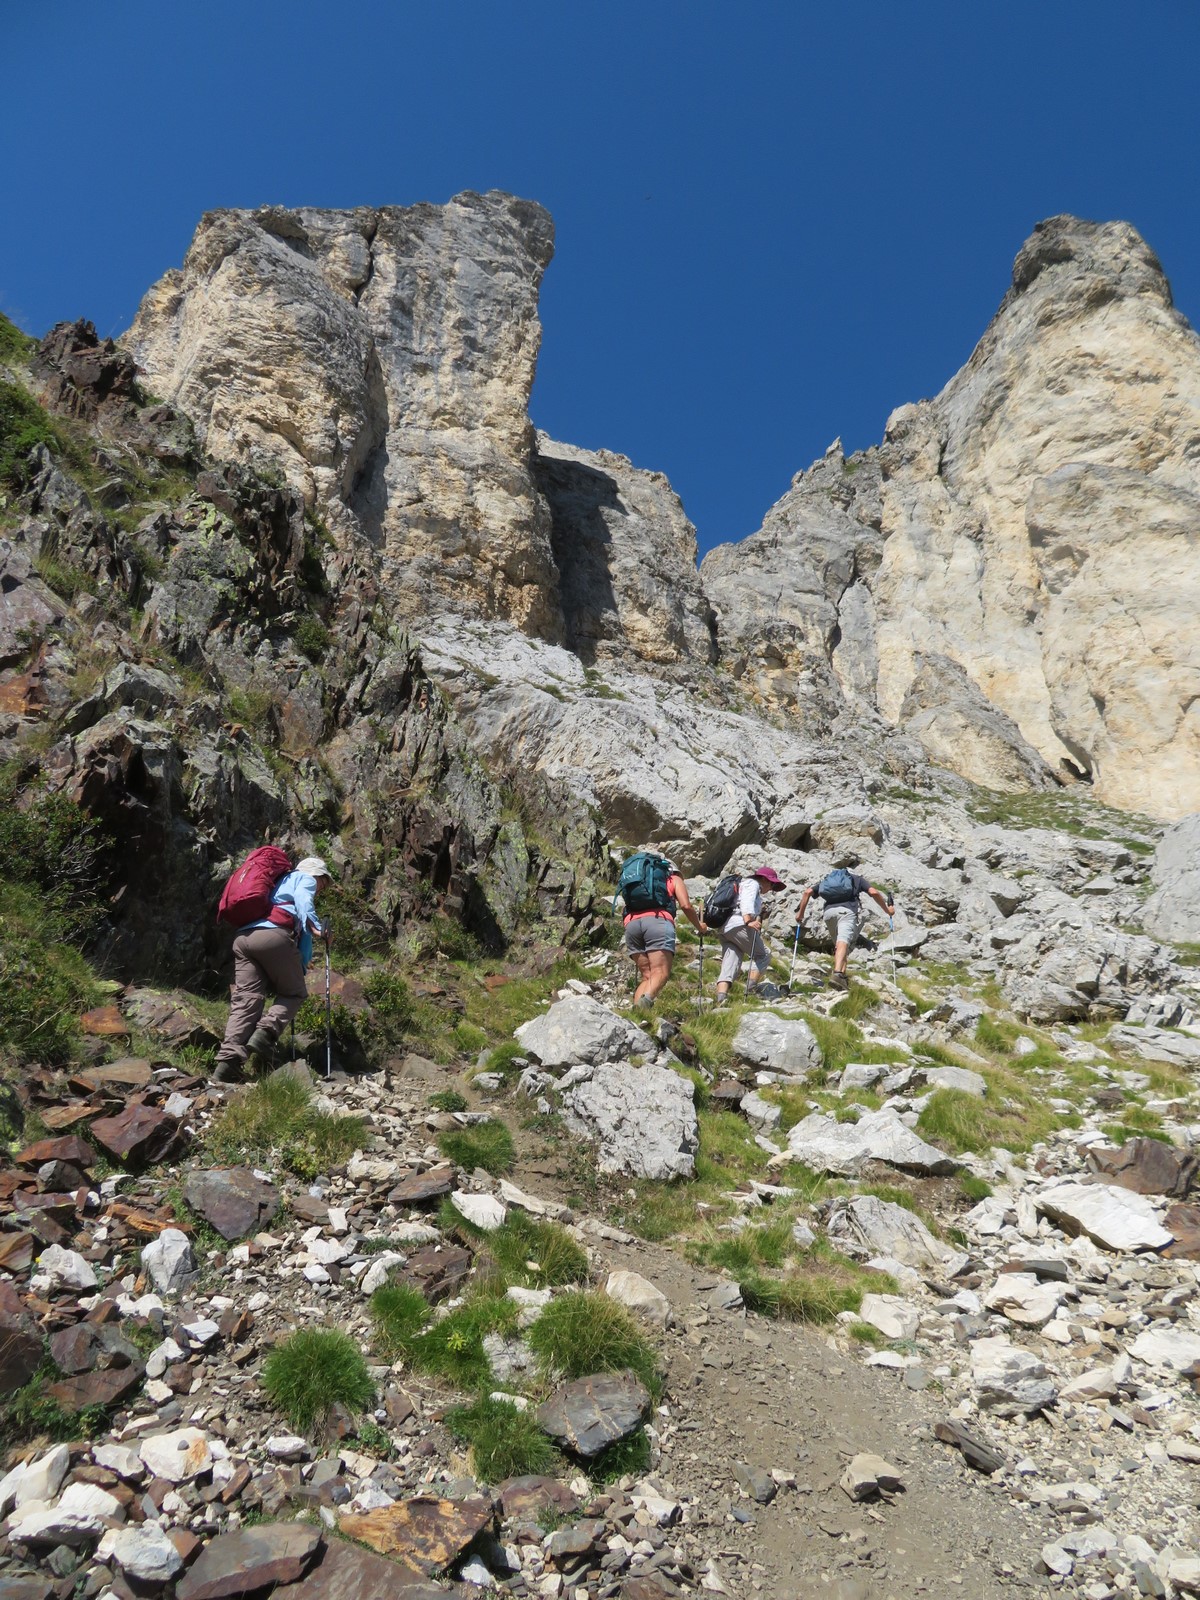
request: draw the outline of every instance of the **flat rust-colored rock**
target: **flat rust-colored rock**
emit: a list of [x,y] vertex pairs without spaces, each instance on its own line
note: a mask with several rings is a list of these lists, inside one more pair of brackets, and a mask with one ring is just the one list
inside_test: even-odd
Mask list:
[[401,1180],[387,1197],[391,1204],[414,1204],[437,1199],[449,1194],[453,1186],[453,1167],[448,1164],[432,1168],[427,1171],[410,1174]]
[[537,1410],[538,1425],[553,1438],[581,1456],[592,1457],[608,1446],[628,1436],[638,1428],[650,1402],[649,1392],[630,1370],[621,1372],[598,1374],[561,1384]]
[[80,1016],[79,1023],[82,1033],[103,1037],[124,1037],[129,1035],[130,1027],[117,1005],[108,1005],[89,1010]]
[[1200,1204],[1175,1204],[1169,1208],[1163,1220],[1164,1227],[1174,1236],[1173,1242],[1161,1252],[1167,1258],[1200,1261]]
[[[387,1507],[341,1517],[339,1525],[341,1532],[372,1547],[381,1554],[408,1561],[423,1575],[434,1576],[451,1566],[493,1519],[493,1506],[489,1497],[475,1496],[456,1501],[429,1496],[417,1496]],[[181,1594],[178,1600],[189,1600]]]
[[94,1115],[97,1107],[89,1103],[70,1103],[59,1106],[48,1107],[40,1111],[41,1120],[48,1127],[56,1129],[72,1126]]
[[150,1062],[144,1058],[129,1057],[110,1063],[87,1068],[79,1072],[72,1081],[77,1083],[89,1090],[106,1089],[145,1088],[151,1084],[153,1076]]
[[468,1250],[456,1246],[428,1245],[410,1255],[404,1269],[395,1273],[393,1281],[415,1287],[432,1303],[456,1292],[469,1274],[473,1258]]
[[114,1117],[98,1119],[91,1126],[91,1135],[101,1147],[119,1160],[143,1164],[161,1159],[170,1148],[178,1133],[178,1122],[158,1108],[142,1105],[132,1105]]
[[139,1387],[145,1372],[140,1362],[132,1366],[103,1368],[66,1378],[49,1385],[46,1392],[56,1400],[64,1411],[77,1412],[94,1405],[108,1406],[126,1397]]
[[579,1510],[579,1501],[567,1485],[555,1478],[536,1475],[528,1475],[505,1480],[496,1489],[505,1519],[536,1520],[539,1513],[545,1510],[551,1510],[564,1516],[571,1516]]
[[228,1600],[270,1587],[297,1582],[311,1566],[323,1544],[321,1530],[302,1522],[266,1523],[215,1538],[202,1549],[193,1566],[177,1584],[176,1600]]
[[18,1272],[26,1270],[32,1263],[35,1241],[33,1235],[24,1231],[0,1233],[0,1270]]
[[1197,1174],[1198,1158],[1160,1140],[1134,1137],[1119,1148],[1091,1150],[1088,1159],[1093,1169],[1115,1184],[1140,1194],[1184,1197]]
[[61,1161],[84,1169],[95,1167],[97,1156],[91,1146],[81,1137],[73,1135],[42,1139],[22,1150],[15,1159],[20,1167],[36,1168],[53,1161]]

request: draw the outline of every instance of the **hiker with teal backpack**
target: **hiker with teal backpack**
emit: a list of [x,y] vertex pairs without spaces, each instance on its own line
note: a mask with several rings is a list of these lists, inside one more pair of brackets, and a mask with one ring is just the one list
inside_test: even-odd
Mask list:
[[819,881],[805,888],[795,914],[798,930],[803,921],[810,899],[815,898],[822,900],[824,907],[823,916],[834,943],[834,963],[829,981],[833,988],[849,989],[847,966],[850,950],[857,941],[861,927],[860,896],[865,894],[878,904],[891,920],[894,915],[894,900],[875,887],[864,877],[845,868],[835,868]]
[[626,948],[635,964],[639,978],[633,1004],[648,1010],[670,977],[676,946],[675,912],[682,911],[700,934],[701,922],[689,899],[686,883],[671,861],[651,851],[638,851],[624,862],[614,897],[624,901],[623,923]]

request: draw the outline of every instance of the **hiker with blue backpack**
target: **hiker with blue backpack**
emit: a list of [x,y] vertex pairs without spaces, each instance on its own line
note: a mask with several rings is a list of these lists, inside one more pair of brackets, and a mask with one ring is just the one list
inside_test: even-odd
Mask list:
[[834,943],[834,962],[829,981],[832,988],[849,989],[847,967],[849,952],[858,939],[861,927],[860,897],[864,894],[877,903],[890,919],[894,916],[894,900],[875,887],[864,877],[845,868],[835,868],[817,882],[805,888],[795,914],[798,931],[811,898],[819,898],[824,904],[823,916]]
[[635,964],[639,978],[633,1004],[648,1010],[670,977],[676,946],[676,911],[681,911],[701,934],[701,920],[691,904],[686,884],[671,860],[651,851],[638,851],[623,864],[614,899],[621,898],[624,903],[623,925],[626,948]]
[[[307,996],[305,973],[312,956],[314,933],[329,943],[329,931],[316,914],[315,899],[331,881],[330,871],[322,858],[306,857],[294,868],[286,854],[275,846],[265,846],[252,852],[230,877],[221,896],[218,918],[239,930],[233,945],[235,967],[229,1018],[212,1077],[217,1082],[239,1081],[250,1057],[268,1058],[287,1025],[293,1020]],[[263,1015],[268,995],[274,996],[274,1004]]]

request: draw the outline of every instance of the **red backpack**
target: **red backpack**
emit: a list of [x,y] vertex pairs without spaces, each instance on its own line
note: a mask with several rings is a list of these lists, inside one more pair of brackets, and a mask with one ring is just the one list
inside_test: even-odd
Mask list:
[[293,864],[282,850],[274,846],[263,846],[252,851],[225,883],[216,918],[240,929],[268,918],[272,910],[272,895],[280,880],[293,870]]

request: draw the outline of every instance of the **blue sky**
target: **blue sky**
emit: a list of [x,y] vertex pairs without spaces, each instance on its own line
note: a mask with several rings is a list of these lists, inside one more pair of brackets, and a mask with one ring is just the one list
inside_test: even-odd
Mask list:
[[86,314],[107,334],[126,328],[147,285],[182,258],[200,213],[215,206],[403,204],[496,186],[543,202],[556,218],[558,250],[543,287],[543,352],[531,410],[537,424],[562,440],[618,450],[672,478],[705,546],[753,531],[792,477],[840,433],[849,449],[877,441],[892,407],[936,391],[967,356],[1007,287],[1012,258],[1037,219],[1061,211],[1134,222],[1161,256],[1183,312],[1200,317],[1200,215],[1195,208],[1200,10],[1193,0],[868,0],[714,3],[698,0],[361,1],[343,6],[300,0],[210,0],[204,5],[63,0],[54,6],[13,7],[4,20],[5,90],[0,106],[0,308],[37,333],[59,319]]

